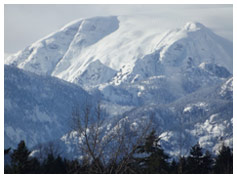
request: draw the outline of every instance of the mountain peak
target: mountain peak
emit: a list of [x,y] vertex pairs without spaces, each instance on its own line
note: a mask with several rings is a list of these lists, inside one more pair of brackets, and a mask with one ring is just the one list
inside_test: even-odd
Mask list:
[[[155,28],[149,31],[147,27],[135,27],[138,22],[135,18],[122,18],[115,16],[99,16],[78,20],[70,23],[58,31],[46,37],[22,51],[19,54],[12,56],[5,61],[5,64],[13,64],[19,68],[39,74],[51,75],[71,82],[74,81],[78,83],[76,79],[82,78],[81,74],[84,73],[86,78],[93,78],[96,84],[99,82],[96,77],[102,77],[103,72],[107,70],[109,74],[114,74],[115,71],[123,71],[123,75],[128,75],[137,64],[139,69],[143,69],[142,76],[149,73],[153,75],[157,68],[167,64],[167,67],[175,67],[186,66],[190,56],[197,66],[202,62],[212,63],[214,61],[219,65],[227,68],[232,73],[232,65],[231,50],[219,49],[218,45],[225,46],[224,40],[219,40],[211,31],[199,22],[189,22],[183,27],[168,31],[164,34],[162,30],[158,34]],[[90,70],[85,73],[87,66]],[[94,71],[97,75],[93,75],[91,71]],[[104,82],[109,78],[105,77],[106,80],[100,80]],[[156,63],[161,61],[162,65]],[[144,68],[146,63],[147,70]],[[149,61],[147,63],[142,61]],[[97,61],[94,59],[100,59]],[[93,63],[93,65],[88,64]]]
[[195,31],[200,30],[206,28],[204,25],[198,22],[187,22],[184,27],[185,30],[190,31]]

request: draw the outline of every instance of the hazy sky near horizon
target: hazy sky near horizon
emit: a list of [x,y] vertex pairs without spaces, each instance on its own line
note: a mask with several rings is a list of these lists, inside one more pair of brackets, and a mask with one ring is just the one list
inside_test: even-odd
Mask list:
[[25,48],[26,47],[39,39],[57,30],[69,22],[80,18],[84,18],[96,16],[119,15],[148,15],[152,18],[162,18],[164,23],[171,23],[175,27],[180,27],[180,25],[187,21],[199,21],[205,24],[215,32],[220,35],[232,41],[233,41],[233,5],[157,5],[101,5],[49,5],[45,5],[4,5],[4,53],[14,53]]

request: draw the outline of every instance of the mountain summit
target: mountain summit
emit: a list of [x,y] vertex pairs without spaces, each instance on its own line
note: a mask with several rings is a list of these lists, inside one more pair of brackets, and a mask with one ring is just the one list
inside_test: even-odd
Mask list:
[[[158,58],[157,61],[168,66],[184,66],[191,58],[194,65],[199,65],[203,62],[208,63],[214,63],[222,66],[226,68],[232,73],[232,57],[231,50],[226,50],[220,42],[220,38],[199,22],[189,22],[183,27],[179,29],[170,30],[164,33],[146,32],[146,28],[142,29],[130,28],[128,24],[128,20],[121,17],[110,16],[108,17],[97,17],[75,21],[67,25],[58,31],[36,42],[25,49],[12,56],[8,57],[5,61],[6,64],[11,64],[23,69],[29,71],[39,74],[51,75],[68,81],[81,84],[84,79],[82,74],[91,69],[91,63],[98,61],[111,71],[119,72],[121,70],[125,73],[129,73],[138,67],[139,60],[146,58],[148,56],[156,53]],[[109,81],[113,80],[114,72],[107,73],[105,78]],[[97,69],[93,69],[98,75],[104,75]],[[93,85],[84,83],[83,86],[89,87],[93,87]],[[226,43],[231,43],[226,40],[223,41]],[[102,81],[105,83],[108,81]]]
[[195,31],[205,29],[206,27],[202,24],[198,22],[187,22],[184,28],[185,29],[188,31]]

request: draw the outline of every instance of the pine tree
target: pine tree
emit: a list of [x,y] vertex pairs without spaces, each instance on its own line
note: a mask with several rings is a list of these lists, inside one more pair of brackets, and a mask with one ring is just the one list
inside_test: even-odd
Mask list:
[[11,147],[7,149],[4,149],[4,155],[10,154],[9,153],[11,149]]
[[170,165],[169,173],[173,174],[177,174],[178,172],[178,163],[174,160],[176,159],[173,159]]
[[158,142],[160,141],[160,138],[156,136],[154,129],[148,136],[145,141],[145,144],[138,147],[137,152],[137,153],[145,155],[148,155],[141,158],[136,158],[141,173],[168,173],[169,166],[167,162],[168,156],[166,155]]
[[7,148],[9,149],[4,149],[4,173],[7,174],[12,172],[11,167],[9,164],[10,156],[10,152],[11,148]]
[[187,169],[188,171],[187,167],[188,167],[187,163],[187,159],[183,156],[179,158],[178,167],[178,172],[179,174],[183,174],[187,173]]
[[215,163],[214,169],[214,173],[223,174],[233,174],[233,154],[230,148],[223,145],[219,153],[216,158]]
[[202,168],[200,169],[202,169],[201,173],[206,174],[214,173],[213,172],[213,165],[214,161],[210,152],[208,151],[206,151],[204,156],[203,159]]
[[29,162],[30,164],[29,156],[31,152],[28,150],[26,146],[24,141],[21,141],[18,145],[17,149],[13,150],[13,152],[11,156],[11,161],[12,173],[18,173],[20,174],[29,173],[30,169]]
[[203,154],[202,149],[199,144],[198,142],[197,144],[192,147],[190,151],[190,154],[187,159],[188,165],[188,173],[197,174],[198,174],[202,173],[203,161]]
[[41,167],[40,163],[37,158],[32,158],[29,160],[28,167],[29,167],[28,172],[30,174],[36,174],[41,173]]
[[65,163],[59,155],[56,159],[53,154],[48,154],[48,156],[46,160],[44,161],[43,166],[43,172],[47,174],[62,174],[66,173],[66,165],[63,163]]
[[72,161],[64,159],[64,164],[66,167],[66,172],[69,174],[76,174],[83,173],[82,170],[82,169],[78,161],[76,160],[72,160]]

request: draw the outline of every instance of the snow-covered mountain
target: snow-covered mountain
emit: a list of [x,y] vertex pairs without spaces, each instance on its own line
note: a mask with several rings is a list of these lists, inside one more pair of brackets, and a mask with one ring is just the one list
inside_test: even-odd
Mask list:
[[[111,68],[110,72],[106,73],[107,77],[117,83],[122,82],[129,73],[138,74],[142,77],[146,75],[151,75],[162,73],[161,69],[155,67],[160,63],[165,66],[163,68],[171,74],[168,70],[172,70],[172,67],[185,67],[191,63],[196,66],[203,62],[208,63],[213,63],[225,67],[232,73],[233,60],[232,59],[232,44],[221,37],[217,35],[200,23],[190,22],[178,29],[170,30],[159,33],[147,31],[142,29],[130,28],[129,19],[130,18],[112,16],[108,17],[98,17],[87,19],[83,19],[70,23],[58,31],[36,42],[18,53],[7,58],[5,64],[13,64],[25,70],[40,74],[46,74],[55,76],[71,82],[75,82],[84,80],[84,71],[97,70],[98,74],[103,75],[103,70],[99,70],[103,64],[105,68]],[[118,78],[121,74],[114,79],[114,71],[118,72],[121,70],[124,77]],[[153,56],[157,58],[153,62],[149,58]],[[147,74],[146,66],[152,70]],[[148,66],[152,64],[153,68]],[[142,74],[141,68],[144,70]],[[91,85],[91,82],[86,85]],[[101,82],[107,82],[102,80]]]
[[[161,137],[161,144],[162,146],[170,156],[178,158],[181,155],[188,155],[190,148],[198,142],[204,150],[208,150],[214,153],[218,152],[223,144],[227,146],[233,147],[233,95],[232,90],[233,78],[231,77],[222,83],[209,88],[205,88],[181,98],[169,104],[156,104],[144,105],[140,107],[137,107],[123,114],[120,118],[116,118],[108,124],[104,126],[105,130],[109,125],[111,131],[115,130],[122,123],[128,127],[126,127],[128,136],[130,132],[141,132],[144,124],[151,121],[152,125],[151,128],[155,128]],[[73,152],[78,149],[77,146],[78,135],[73,131],[62,136],[61,140],[64,144],[63,148],[64,154],[70,157],[74,157]],[[107,137],[106,133],[104,137]]]
[[[101,91],[105,98],[117,103],[130,103],[132,98],[135,105],[144,93],[145,86],[141,84],[143,80],[150,83],[156,81],[156,83],[166,81],[165,91],[160,88],[154,93],[162,93],[169,96],[168,100],[172,100],[177,97],[183,96],[213,82],[218,82],[220,78],[224,78],[229,77],[233,70],[233,50],[232,43],[215,34],[209,29],[200,23],[194,22],[189,22],[182,27],[177,29],[169,30],[163,32],[152,30],[131,27],[131,21],[128,17],[118,16],[111,16],[109,17],[98,17],[87,19],[83,19],[70,23],[58,31],[38,41],[16,54],[9,57],[5,60],[6,64],[14,65],[25,70],[40,74],[51,75],[79,85],[88,91],[98,89]],[[167,88],[172,88],[176,88],[176,93],[172,94]],[[149,90],[149,96],[145,95],[145,99],[154,97]],[[201,77],[196,77],[197,73],[201,73]],[[193,76],[190,80],[186,78],[190,76]],[[125,100],[121,101],[121,94]],[[123,85],[128,89],[124,90]]]
[[4,139],[4,148],[12,147],[16,147],[21,140],[25,140],[28,146],[31,147],[36,144],[53,140],[59,138],[64,134],[71,130],[71,119],[72,109],[76,107],[80,107],[87,103],[88,105],[91,100],[91,96],[81,88],[70,83],[52,77],[44,76],[39,76],[33,73],[10,66],[6,65],[4,67]]
[[[77,20],[31,45],[23,50],[5,59],[5,64],[11,65],[24,70],[23,75],[14,75],[15,80],[8,77],[19,71],[13,67],[6,66],[5,89],[5,112],[11,115],[14,108],[10,102],[14,102],[20,113],[12,116],[13,119],[16,115],[30,117],[27,112],[37,113],[41,112],[51,117],[53,113],[56,118],[61,117],[61,112],[64,108],[69,113],[76,98],[80,97],[80,93],[86,93],[81,87],[91,94],[93,99],[101,99],[101,105],[108,113],[110,118],[105,125],[113,124],[125,115],[129,123],[139,126],[139,118],[146,119],[151,112],[155,114],[154,126],[162,132],[163,140],[163,145],[171,155],[177,155],[178,134],[185,140],[183,151],[187,150],[198,141],[204,148],[214,151],[218,150],[218,145],[224,142],[232,146],[233,96],[233,43],[219,36],[202,24],[197,22],[188,22],[179,28],[173,29],[155,28],[151,26],[147,27],[137,23],[137,18],[125,16],[110,16],[108,17],[98,17]],[[47,93],[47,97],[51,97],[58,103],[63,103],[55,110],[43,110],[39,107],[48,108],[48,100],[41,100],[41,104],[37,103],[45,94],[36,96],[40,89]],[[24,90],[27,99],[25,104],[30,103],[31,108],[20,108],[23,95],[13,90],[19,87]],[[70,142],[67,138],[71,133],[60,132],[57,138],[62,137],[66,144]],[[5,137],[7,132],[10,140],[15,138],[20,132],[14,135],[5,125]],[[35,78],[40,82],[32,82],[36,79],[26,80],[22,84],[17,81],[22,81],[21,76],[25,79],[27,75]],[[54,85],[50,85],[46,80],[57,81]],[[61,93],[69,104],[60,99]],[[12,122],[11,128],[17,129],[17,125]],[[64,83],[73,87],[66,87],[61,79],[70,83]],[[39,136],[31,145],[41,140]],[[44,88],[45,84],[49,89],[48,93]],[[5,123],[8,123],[8,118],[5,114]],[[34,117],[38,121],[42,124],[39,117]],[[33,121],[27,124],[30,128]],[[61,91],[54,91],[59,87]],[[27,91],[23,88],[28,85]],[[35,86],[40,86],[43,81],[42,88]],[[62,120],[65,121],[66,113]],[[63,126],[60,121],[59,127]],[[15,97],[10,93],[15,93]],[[28,137],[23,134],[23,138]],[[59,131],[55,129],[55,133]]]

